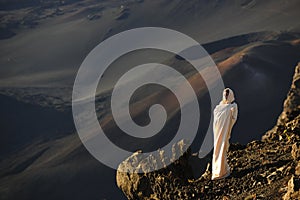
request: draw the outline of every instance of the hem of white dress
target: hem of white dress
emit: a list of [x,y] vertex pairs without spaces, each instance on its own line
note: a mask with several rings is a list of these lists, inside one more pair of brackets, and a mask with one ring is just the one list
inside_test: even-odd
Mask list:
[[225,175],[221,177],[212,177],[211,181],[212,180],[216,180],[223,179],[229,177],[231,173],[230,172]]

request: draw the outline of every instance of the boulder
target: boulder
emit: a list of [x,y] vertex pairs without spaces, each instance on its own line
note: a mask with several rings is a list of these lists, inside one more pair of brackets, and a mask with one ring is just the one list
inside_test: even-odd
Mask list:
[[[192,194],[190,191],[182,191],[178,188],[182,185],[187,184],[189,179],[193,178],[192,171],[188,161],[191,156],[191,150],[186,147],[190,146],[183,140],[173,145],[171,157],[166,156],[164,152],[160,150],[150,155],[146,156],[140,151],[136,152],[133,154],[119,165],[116,178],[117,185],[121,189],[128,199],[132,199],[136,200],[139,199],[143,200],[158,199],[173,199],[184,198],[182,199],[190,198]],[[173,162],[167,167],[166,165],[169,160]],[[179,159],[175,158],[179,157]],[[174,192],[179,191],[181,192]]]

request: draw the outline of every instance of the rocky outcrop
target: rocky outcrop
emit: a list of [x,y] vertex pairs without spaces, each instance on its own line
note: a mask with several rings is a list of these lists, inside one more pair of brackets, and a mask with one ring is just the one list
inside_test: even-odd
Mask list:
[[290,140],[294,138],[296,136],[300,136],[300,125],[299,127],[300,121],[300,63],[299,63],[295,70],[295,73],[293,79],[291,88],[286,99],[284,103],[283,110],[282,114],[279,117],[276,126],[265,134],[262,139],[263,141],[267,141],[286,139]]
[[[169,199],[255,199],[300,199],[300,93],[300,63],[296,68],[291,88],[285,101],[283,111],[279,118],[275,127],[264,135],[261,141],[254,141],[245,146],[238,144],[231,144],[228,154],[228,161],[232,171],[231,176],[225,179],[215,181],[211,181],[210,166],[208,165],[206,170],[200,178],[195,178],[191,173],[190,161],[194,158],[189,151],[185,152],[182,157],[169,166],[157,171],[148,173],[149,166],[143,166],[143,160],[146,158],[139,158],[139,153],[137,152],[123,162],[119,167],[120,171],[117,174],[117,183],[128,199],[140,200]],[[132,166],[132,163],[145,169],[142,173],[129,172]],[[180,145],[184,145],[184,143],[176,144],[179,149]],[[154,164],[162,161],[160,160],[155,160]]]
[[279,117],[276,126],[265,134],[262,138],[263,141],[284,140],[287,144],[291,144],[291,155],[294,161],[291,165],[296,167],[292,170],[293,174],[291,178],[290,178],[288,182],[287,187],[285,187],[286,192],[283,197],[284,200],[296,199],[300,199],[300,137],[300,64],[299,62],[297,67],[296,67],[290,91],[289,92],[287,98],[284,103],[283,113]]
[[152,155],[144,156],[141,151],[136,152],[119,165],[116,179],[118,187],[122,190],[128,199],[169,199],[176,198],[189,199],[193,195],[190,190],[182,191],[181,185],[187,185],[188,180],[192,178],[192,171],[187,159],[192,155],[190,149],[185,151],[187,143],[183,140],[173,145],[172,151],[173,155],[178,154],[182,155],[181,157],[170,165],[160,170],[152,172],[155,169],[161,167],[158,165],[164,165],[167,159],[175,159],[173,158],[169,158],[165,156],[163,151],[158,150],[159,157],[153,157]]

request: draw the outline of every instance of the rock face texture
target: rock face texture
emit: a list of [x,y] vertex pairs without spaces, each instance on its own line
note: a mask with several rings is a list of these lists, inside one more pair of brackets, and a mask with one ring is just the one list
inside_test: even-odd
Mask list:
[[300,184],[300,180],[299,178],[295,178],[293,175],[292,177],[289,181],[288,184],[288,188],[287,193],[283,196],[283,200],[299,199],[300,195],[300,187],[299,189]]
[[282,114],[279,117],[276,126],[265,134],[262,139],[263,141],[287,138],[290,139],[296,135],[300,136],[300,126],[299,128],[300,120],[300,63],[299,63],[295,70],[295,73],[293,79],[291,88],[289,92],[286,100],[285,100]]
[[164,156],[162,151],[158,150],[160,157],[156,158],[151,156],[144,157],[139,151],[135,153],[120,164],[118,170],[116,179],[118,187],[122,190],[128,199],[163,199],[167,198],[170,199],[175,197],[180,198],[186,199],[191,193],[189,190],[185,191],[179,191],[181,185],[186,185],[189,179],[193,179],[192,170],[188,162],[188,158],[192,155],[190,149],[183,151],[185,148],[183,147],[187,145],[186,141],[181,141],[173,145],[172,152],[174,154],[183,154],[181,157],[170,165],[159,170],[154,172],[151,172],[153,169],[159,167],[156,165],[164,164],[164,159],[174,159],[172,158],[168,158]]
[[[279,116],[278,121],[274,128],[266,133],[263,137],[261,141],[254,141],[246,145],[235,144],[231,144],[228,154],[228,161],[232,172],[231,176],[225,179],[214,181],[210,180],[210,165],[200,178],[194,178],[191,169],[191,159],[195,159],[195,156],[191,155],[190,150],[186,151],[182,157],[169,166],[165,167],[158,171],[148,172],[149,166],[145,166],[144,161],[147,158],[139,158],[139,153],[137,152],[120,164],[117,174],[117,182],[118,186],[124,193],[128,199],[140,200],[169,199],[264,199],[300,199],[300,93],[300,64],[297,65],[293,79],[291,88],[285,101],[282,114]],[[144,168],[141,173],[131,172],[132,165]],[[186,143],[182,142],[175,145],[178,149]],[[160,163],[164,159],[157,158],[154,163]],[[204,164],[203,160],[197,160],[201,163]]]

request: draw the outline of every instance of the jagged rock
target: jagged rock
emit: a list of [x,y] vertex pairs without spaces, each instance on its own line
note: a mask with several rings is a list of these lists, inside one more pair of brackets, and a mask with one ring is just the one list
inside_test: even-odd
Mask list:
[[287,98],[284,103],[284,110],[279,119],[279,123],[284,124],[294,119],[300,114],[300,109],[299,111],[300,105],[300,89],[299,85],[300,75],[300,63],[299,63],[295,70],[295,73],[293,79],[292,85]]
[[245,200],[256,200],[256,194],[252,194],[254,195],[250,195],[245,198]]
[[295,175],[300,176],[300,161],[298,161],[298,163],[295,169]]
[[278,177],[279,179],[279,176],[277,172],[276,171],[272,173],[266,177],[268,182],[268,184],[270,184],[276,180]]
[[300,182],[299,178],[294,178],[296,177],[292,176],[288,183],[288,186],[286,194],[283,196],[283,200],[299,199],[300,197]]
[[292,83],[291,88],[285,101],[283,111],[279,117],[277,121],[277,123],[275,127],[267,132],[262,138],[263,141],[272,141],[282,139],[284,139],[288,141],[293,137],[294,137],[299,140],[300,132],[300,62],[296,67]]
[[[188,183],[188,179],[192,179],[192,171],[189,165],[188,160],[191,155],[191,151],[186,147],[190,146],[183,140],[173,145],[172,152],[172,158],[166,157],[163,151],[159,150],[155,153],[145,157],[140,151],[135,153],[120,164],[118,168],[116,180],[118,186],[124,193],[128,199],[168,199],[180,198],[184,199],[188,196],[193,194],[189,191],[182,191],[176,188],[183,184]],[[173,160],[173,164],[166,166],[167,160]],[[163,166],[166,167],[157,171],[153,171]],[[179,159],[175,158],[179,157]]]
[[206,170],[199,179],[200,181],[205,180],[211,180],[212,174],[211,175],[210,163],[208,163]]
[[295,143],[292,145],[292,149],[291,153],[294,160],[297,161],[300,159],[300,144],[299,143]]

